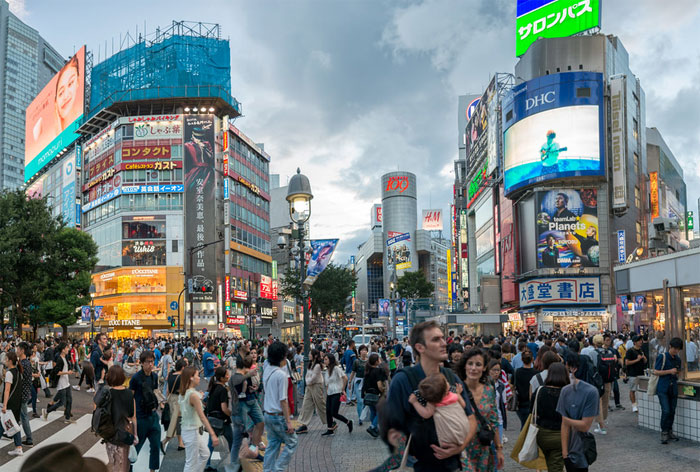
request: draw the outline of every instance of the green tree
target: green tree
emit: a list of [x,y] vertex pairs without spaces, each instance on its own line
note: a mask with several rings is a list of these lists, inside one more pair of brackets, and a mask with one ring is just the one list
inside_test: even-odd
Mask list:
[[55,323],[61,326],[63,330],[63,336],[67,337],[67,328],[76,322],[78,317],[77,307],[90,304],[90,296],[91,274],[97,262],[97,245],[89,234],[73,228],[62,228],[55,235],[47,255],[47,263],[43,272],[44,279],[41,304],[30,315],[30,319],[35,335],[38,326],[45,323]]
[[288,265],[285,271],[282,275],[280,282],[279,292],[283,297],[294,300],[301,298],[301,291],[300,274],[299,270]]
[[42,302],[42,286],[45,279],[43,275],[47,264],[47,253],[54,237],[61,226],[61,222],[53,217],[45,199],[30,199],[20,190],[0,192],[0,288],[3,294],[2,301],[9,302],[11,308],[10,323],[13,328],[19,328],[30,312]]
[[427,280],[423,271],[420,270],[415,272],[407,272],[397,279],[397,290],[402,297],[407,298],[427,298],[433,296],[435,288],[431,282]]
[[331,263],[326,268],[319,276],[311,288],[312,308],[315,313],[327,314],[334,313],[343,313],[345,308],[347,297],[351,295],[357,284],[357,279],[351,270],[336,265]]

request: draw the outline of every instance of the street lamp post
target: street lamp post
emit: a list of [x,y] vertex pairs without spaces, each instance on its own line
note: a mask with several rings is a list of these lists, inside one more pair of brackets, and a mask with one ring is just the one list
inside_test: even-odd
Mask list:
[[94,284],[89,286],[91,287],[89,289],[90,293],[91,300],[90,313],[90,339],[93,339],[94,325],[94,299],[96,291],[96,288]]
[[[225,241],[222,237],[221,239],[203,244],[195,246],[193,246],[188,249],[189,253],[189,268],[188,266],[190,280],[193,275],[193,256],[194,252],[200,251],[207,247]],[[192,341],[194,339],[193,316],[194,312],[193,307],[193,290],[188,290],[188,296],[190,307],[190,337]],[[189,283],[188,286],[189,289]]]
[[308,365],[310,346],[310,315],[307,301],[308,295],[304,288],[304,284],[306,268],[305,265],[304,228],[305,223],[309,220],[311,213],[311,201],[313,197],[308,177],[300,173],[299,167],[296,174],[290,180],[288,186],[288,192],[286,198],[289,203],[290,220],[297,225],[298,230],[298,234],[300,265],[300,274],[301,302],[303,306],[303,310],[304,328],[303,332],[304,338],[304,372],[306,372]]

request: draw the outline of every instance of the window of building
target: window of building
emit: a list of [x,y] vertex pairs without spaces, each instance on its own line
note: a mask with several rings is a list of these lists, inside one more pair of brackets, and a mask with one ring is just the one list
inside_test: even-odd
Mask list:
[[637,141],[638,139],[639,127],[638,122],[634,117],[633,120],[633,127],[632,132],[634,140]]
[[640,222],[636,222],[636,241],[638,245],[640,245],[642,241],[642,226]]
[[633,153],[633,160],[635,176],[639,174],[639,157],[637,153],[635,153],[637,152]]
[[635,207],[639,209],[641,209],[641,193],[639,187],[635,186],[634,193],[635,203]]

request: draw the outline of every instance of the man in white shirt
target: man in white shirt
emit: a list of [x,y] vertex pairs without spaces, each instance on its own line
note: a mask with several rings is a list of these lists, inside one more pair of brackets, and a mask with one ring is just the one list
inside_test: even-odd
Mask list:
[[[286,470],[291,458],[297,447],[297,436],[291,421],[288,400],[288,373],[285,367],[287,348],[283,343],[277,341],[268,346],[268,359],[269,367],[264,368],[263,377],[263,382],[265,394],[264,399],[264,421],[269,441],[264,458],[263,467],[264,472],[273,472]],[[283,443],[285,447],[280,454],[280,448]]]

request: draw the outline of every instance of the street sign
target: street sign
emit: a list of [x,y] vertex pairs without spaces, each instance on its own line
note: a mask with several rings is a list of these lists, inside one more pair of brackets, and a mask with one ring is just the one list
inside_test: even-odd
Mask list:
[[208,331],[207,328],[203,328],[202,330],[202,334],[205,335],[206,335]]
[[192,278],[189,278],[187,282],[188,292],[190,294],[194,292],[193,283],[193,282]]
[[218,330],[224,330],[225,328],[225,323],[218,323]]
[[170,305],[171,310],[178,310],[178,308],[179,306],[177,301],[172,301]]

